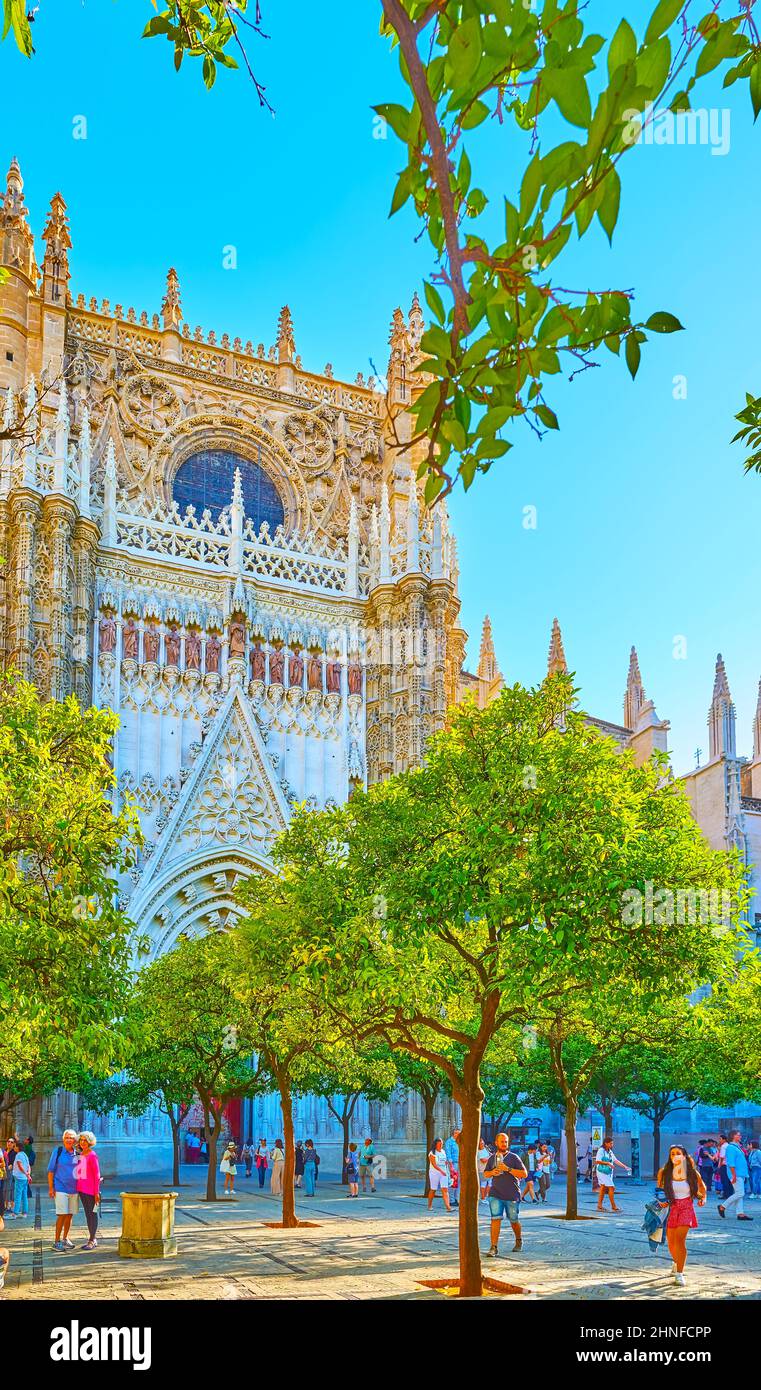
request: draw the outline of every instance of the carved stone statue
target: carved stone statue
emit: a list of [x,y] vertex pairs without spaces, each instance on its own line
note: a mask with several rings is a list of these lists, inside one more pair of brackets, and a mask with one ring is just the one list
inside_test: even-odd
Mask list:
[[245,656],[245,628],[243,623],[236,621],[230,624],[229,643],[229,653],[232,658]]
[[102,654],[111,653],[115,650],[117,634],[115,619],[111,615],[101,618],[99,626],[99,652]]
[[258,639],[251,652],[250,658],[251,670],[251,675],[253,680],[265,681],[265,654]]
[[200,670],[201,660],[201,643],[199,633],[193,630],[187,633],[185,644],[185,666],[187,670]]
[[326,676],[327,691],[330,693],[340,693],[341,687],[341,664],[337,661],[328,662]]
[[124,659],[133,660],[137,661],[138,657],[139,633],[138,629],[133,618],[130,618],[124,626],[122,635],[123,651]]
[[173,624],[170,630],[165,637],[165,658],[167,666],[178,666],[180,658],[180,635],[176,625]]
[[348,685],[349,693],[355,695],[360,695],[362,691],[362,673],[361,666],[357,663],[351,663],[348,668]]
[[303,672],[304,668],[303,659],[300,651],[296,650],[291,653],[289,661],[289,685],[292,687],[296,686],[301,687],[303,680]]
[[221,643],[216,635],[212,634],[207,638],[205,655],[206,659],[206,673],[219,673],[221,650]]
[[323,685],[322,674],[322,664],[318,657],[312,655],[309,660],[307,670],[308,690],[321,690]]
[[160,640],[158,629],[152,625],[145,629],[144,638],[144,658],[146,663],[158,663],[159,645]]
[[282,651],[276,649],[271,652],[269,664],[270,672],[270,684],[283,685],[284,659]]

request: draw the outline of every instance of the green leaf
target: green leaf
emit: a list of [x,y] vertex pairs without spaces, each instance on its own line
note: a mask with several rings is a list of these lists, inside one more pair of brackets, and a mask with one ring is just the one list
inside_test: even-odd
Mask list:
[[641,352],[640,345],[634,333],[629,333],[626,339],[625,348],[625,358],[627,366],[633,379],[635,378],[640,364],[641,356]]
[[410,171],[408,167],[401,174],[397,182],[394,192],[389,213],[389,217],[393,216],[405,203],[410,196],[411,191],[410,182]]
[[751,70],[749,87],[754,114],[754,123],[757,118],[761,109],[761,58],[755,64]]
[[610,45],[607,62],[609,79],[613,77],[614,72],[620,67],[629,62],[633,62],[636,57],[637,49],[637,43],[635,33],[626,19],[622,19],[616,30]]
[[410,121],[410,113],[401,105],[394,103],[386,103],[371,108],[385,120],[397,136],[406,143],[408,139],[408,133]]
[[645,49],[637,57],[635,68],[637,85],[643,87],[651,98],[657,96],[662,89],[668,75],[671,59],[671,46],[668,37],[664,36]]
[[448,49],[448,57],[456,82],[465,88],[477,72],[482,55],[480,22],[477,18],[470,18],[453,30]]
[[446,313],[442,298],[436,289],[426,281],[424,284],[424,295],[429,307],[440,324],[444,325],[446,318]]
[[484,101],[479,99],[472,103],[464,115],[460,123],[463,130],[468,130],[477,126],[483,122],[489,114],[489,108]]
[[659,333],[672,333],[678,331],[684,331],[684,328],[680,321],[672,314],[666,311],[656,311],[650,316],[645,325],[646,329]]
[[557,418],[555,414],[549,407],[542,403],[538,403],[534,408],[536,414],[540,420],[547,428],[557,430],[559,426]]
[[603,195],[598,210],[598,217],[611,242],[619,212],[621,185],[620,177],[615,167],[611,166],[604,179],[603,186]]
[[577,69],[545,69],[541,80],[543,89],[554,99],[562,114],[569,123],[585,128],[590,125],[592,117],[591,104],[586,82],[582,73]]
[[649,44],[666,32],[685,6],[684,0],[659,0],[648,24],[645,35],[645,43]]

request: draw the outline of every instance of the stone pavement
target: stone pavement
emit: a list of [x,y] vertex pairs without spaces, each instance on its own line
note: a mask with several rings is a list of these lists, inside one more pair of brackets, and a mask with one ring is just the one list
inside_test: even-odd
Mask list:
[[[319,1227],[288,1231],[269,1229],[262,1223],[279,1219],[279,1200],[259,1191],[256,1179],[237,1178],[238,1201],[204,1202],[205,1168],[185,1166],[176,1209],[177,1257],[165,1260],[126,1260],[116,1254],[121,1215],[120,1190],[161,1191],[165,1186],[151,1174],[109,1183],[105,1189],[99,1248],[93,1254],[78,1250],[87,1233],[81,1212],[74,1220],[71,1236],[78,1248],[66,1255],[52,1252],[53,1205],[43,1194],[26,1221],[8,1222],[0,1241],[11,1249],[11,1264],[3,1299],[225,1300],[276,1299],[437,1299],[442,1297],[417,1282],[456,1274],[457,1219],[436,1199],[432,1213],[419,1195],[420,1182],[390,1181],[379,1184],[377,1193],[350,1202],[334,1175],[321,1174],[315,1198],[297,1195],[299,1217],[319,1222]],[[672,1285],[667,1255],[652,1255],[640,1226],[651,1186],[623,1181],[618,1195],[624,1212],[596,1217],[594,1196],[582,1183],[581,1212],[596,1219],[567,1223],[556,1218],[562,1213],[563,1181],[556,1177],[547,1206],[523,1206],[524,1248],[521,1255],[511,1255],[512,1233],[503,1234],[499,1261],[484,1260],[485,1272],[525,1287],[528,1297],[542,1299],[761,1299],[761,1202],[745,1204],[754,1224],[719,1219],[714,1197],[699,1214],[700,1228],[689,1236],[686,1288]],[[487,1204],[481,1204],[482,1249],[489,1248]],[[34,1194],[45,1192],[38,1182]]]

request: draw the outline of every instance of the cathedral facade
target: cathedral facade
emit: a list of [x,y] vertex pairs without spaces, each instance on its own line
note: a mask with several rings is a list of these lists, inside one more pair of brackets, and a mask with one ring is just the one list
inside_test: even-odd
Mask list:
[[[146,839],[137,863],[116,885],[121,905],[156,955],[172,949],[179,936],[229,929],[239,913],[233,892],[241,877],[270,870],[270,846],[297,802],[320,808],[345,801],[353,789],[420,764],[429,735],[444,725],[447,708],[469,690],[483,706],[499,692],[502,681],[486,621],[477,675],[463,671],[466,635],[460,626],[456,548],[443,503],[426,509],[415,483],[409,407],[422,382],[416,367],[424,320],[416,296],[408,313],[393,313],[387,380],[338,381],[329,363],[318,373],[301,365],[289,308],[283,307],[271,347],[193,328],[183,319],[179,278],[169,270],[159,311],[150,314],[70,292],[70,223],[60,194],[51,201],[39,265],[16,160],[11,162],[0,215],[0,378],[3,417],[0,462],[0,664],[35,682],[44,696],[115,709],[120,721],[113,754],[118,796],[135,799]],[[751,762],[736,757],[732,699],[717,675],[709,763],[685,779],[695,814],[713,844],[736,843],[750,864],[761,851],[761,712]],[[32,1129],[45,1150],[66,1123],[96,1128],[106,1169],[158,1167],[166,1162],[169,1129],[162,1115],[104,1120],[82,1112],[74,1095],[62,1093],[25,1107],[16,1124]],[[354,1119],[355,1137],[372,1132],[380,1150],[417,1155],[422,1129],[421,1103],[400,1092],[386,1106],[360,1100]],[[643,758],[666,745],[668,727],[646,699],[633,655],[622,725],[592,721]],[[295,1127],[330,1151],[341,1131],[324,1098],[299,1101]],[[276,1097],[248,1101],[236,1121],[238,1135],[273,1138],[281,1125]],[[567,666],[558,625],[551,636],[549,670]],[[444,1101],[436,1122],[447,1132],[454,1112]]]

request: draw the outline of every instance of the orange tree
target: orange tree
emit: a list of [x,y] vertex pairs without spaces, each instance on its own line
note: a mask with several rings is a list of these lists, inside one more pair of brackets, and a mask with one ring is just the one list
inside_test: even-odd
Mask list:
[[481,1293],[476,1160],[483,1096],[481,1069],[488,1047],[503,1028],[561,1015],[568,1026],[625,977],[648,997],[676,996],[716,971],[734,943],[734,928],[693,922],[676,929],[653,912],[633,913],[630,898],[652,883],[695,888],[726,887],[732,920],[738,912],[743,886],[730,858],[709,850],[679,789],[664,780],[661,765],[638,768],[612,741],[600,737],[572,707],[573,691],[569,678],[555,675],[533,692],[516,685],[481,713],[471,702],[452,712],[450,727],[433,738],[425,766],[377,785],[334,812],[299,812],[273,848],[298,931],[291,937],[285,980],[305,979],[321,998],[322,1009],[358,1039],[376,1037],[443,1071],[461,1108],[459,1238],[461,1294]]

